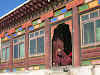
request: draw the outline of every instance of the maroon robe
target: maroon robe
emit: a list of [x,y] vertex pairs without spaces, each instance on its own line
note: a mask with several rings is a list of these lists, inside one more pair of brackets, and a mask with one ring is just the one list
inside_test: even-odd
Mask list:
[[61,66],[65,66],[71,64],[72,62],[71,55],[72,57],[72,52],[68,55],[66,55],[66,54],[63,50],[59,52],[57,50],[55,56],[56,56],[54,60],[56,67],[57,65]]

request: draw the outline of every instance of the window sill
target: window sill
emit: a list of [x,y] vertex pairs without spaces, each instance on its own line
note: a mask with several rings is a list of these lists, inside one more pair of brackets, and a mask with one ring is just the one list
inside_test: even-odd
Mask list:
[[12,60],[15,62],[22,61],[26,58],[22,57],[24,58],[18,58]]
[[95,46],[95,43],[91,44],[83,45],[81,46],[82,50],[84,48],[90,48]]
[[2,61],[1,59],[1,64],[8,63],[10,61]]
[[99,46],[100,48],[100,42],[97,42],[93,44],[89,44],[81,46],[81,49],[90,48],[98,47]]
[[28,57],[39,57],[44,56],[44,53],[41,54],[31,55]]

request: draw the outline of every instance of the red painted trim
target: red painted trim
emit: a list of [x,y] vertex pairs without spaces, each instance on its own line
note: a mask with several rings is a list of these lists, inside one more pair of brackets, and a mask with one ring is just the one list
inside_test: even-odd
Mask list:
[[23,29],[28,27],[32,25],[32,22],[30,20],[28,21],[23,24],[22,23],[22,27]]
[[9,35],[15,32],[15,28],[13,28],[8,31],[8,35]]
[[[28,30],[28,28],[26,28],[25,39],[25,63],[26,67],[25,65],[26,70],[28,70],[28,64],[29,60],[27,59],[29,59],[28,55],[29,51],[28,52],[29,48],[29,40],[28,33],[29,35]],[[31,22],[30,20],[29,23],[25,23],[31,25],[30,21]],[[27,24],[26,27],[28,26]]]
[[53,17],[54,14],[53,11],[54,10],[50,11],[49,12],[44,14],[45,15],[40,16],[40,18],[42,21],[50,17]]
[[10,72],[12,72],[13,66],[13,39],[11,39],[10,42],[10,51],[9,62],[9,66]]
[[83,49],[81,51],[82,54],[84,54],[92,52],[100,52],[100,46],[98,49],[97,47],[95,48]]
[[66,9],[68,10],[72,8],[80,5],[84,3],[84,0],[75,0],[73,1],[72,1],[66,4]]
[[0,35],[0,38],[4,37],[4,33],[3,31]]
[[80,31],[79,33],[80,29],[79,26],[80,28],[79,23],[78,11],[78,7],[74,7],[73,10],[73,15],[72,13],[73,17],[72,15],[73,19],[73,31],[74,29],[73,33],[73,37],[72,35],[73,39],[72,42],[73,40],[73,51],[74,49],[73,54],[74,55],[73,58],[74,59],[73,62],[75,64],[72,64],[76,67],[80,66]]
[[100,56],[100,52],[91,52],[93,53],[88,53],[80,55],[83,57],[81,58],[89,58],[96,57]]
[[4,63],[0,64],[0,69],[3,69],[8,68],[8,63]]

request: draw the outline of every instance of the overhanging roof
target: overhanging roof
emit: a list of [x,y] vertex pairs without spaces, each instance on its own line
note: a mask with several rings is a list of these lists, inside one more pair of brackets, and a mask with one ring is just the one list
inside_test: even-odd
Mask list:
[[36,12],[42,8],[44,8],[48,6],[50,4],[52,4],[50,3],[58,0],[49,0],[51,2],[47,2],[49,1],[47,0],[28,0],[19,6],[13,9],[13,10],[1,17],[0,18],[0,29],[4,29],[1,27],[5,27],[13,25],[12,24],[12,22],[14,22],[18,20],[20,20],[20,18],[23,18],[23,15],[24,17],[28,15],[26,14],[32,14],[30,13]]
[[28,0],[26,1],[17,7],[7,13],[0,17],[0,20],[7,16],[13,12],[17,9],[21,7],[25,4],[26,4],[30,1],[32,0]]

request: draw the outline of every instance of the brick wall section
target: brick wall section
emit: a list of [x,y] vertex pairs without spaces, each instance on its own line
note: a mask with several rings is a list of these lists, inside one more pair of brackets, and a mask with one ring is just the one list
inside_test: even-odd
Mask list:
[[72,43],[73,49],[73,65],[76,67],[80,66],[80,34],[79,36],[80,32],[79,30],[80,30],[79,18],[78,13],[78,9],[79,8],[75,7],[73,9],[73,37],[72,35],[73,39],[73,45]]
[[50,35],[50,31],[51,33],[49,22],[50,24],[49,19],[46,19],[45,22],[45,59],[46,69],[49,69],[51,66],[51,62],[50,64],[51,59],[50,61],[51,55],[50,57],[51,50],[51,46]]

